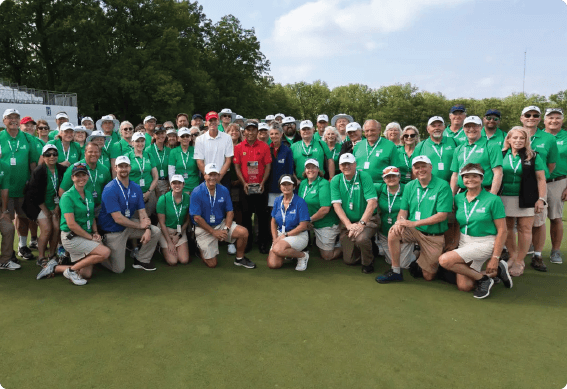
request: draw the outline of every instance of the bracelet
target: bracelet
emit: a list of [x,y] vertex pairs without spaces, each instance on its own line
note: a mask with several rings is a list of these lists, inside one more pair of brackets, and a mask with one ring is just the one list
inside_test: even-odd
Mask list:
[[151,229],[151,225],[149,225],[144,229],[148,230]]
[[494,255],[491,256],[494,258],[500,259],[500,256]]

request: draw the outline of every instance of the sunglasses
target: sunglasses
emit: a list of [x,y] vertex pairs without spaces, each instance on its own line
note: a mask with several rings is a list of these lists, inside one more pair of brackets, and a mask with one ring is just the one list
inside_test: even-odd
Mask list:
[[412,139],[416,137],[416,134],[404,134],[403,137],[404,139],[408,138],[412,138]]
[[41,126],[42,127],[37,127],[38,130],[49,130],[49,127]]
[[179,137],[182,139],[185,139],[191,137],[192,135],[185,134]]
[[540,118],[540,114],[524,114],[524,117],[527,118]]
[[165,130],[172,130],[175,128],[173,127],[164,127]]
[[58,153],[56,152],[48,152],[42,155],[46,158],[55,157],[59,156],[58,155]]
[[487,121],[499,121],[500,119],[499,117],[495,116],[488,116],[486,117],[485,117]]
[[221,118],[232,118],[232,116],[230,115],[222,115]]
[[125,127],[121,129],[124,131],[132,131],[135,129],[132,127]]
[[197,133],[193,133],[189,135],[192,137],[196,137],[199,135]]

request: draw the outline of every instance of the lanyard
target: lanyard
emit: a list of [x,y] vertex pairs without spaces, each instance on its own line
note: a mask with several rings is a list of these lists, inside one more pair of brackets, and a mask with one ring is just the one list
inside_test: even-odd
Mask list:
[[282,195],[282,199],[281,206],[282,224],[282,233],[284,233],[286,232],[286,228],[285,224],[286,220],[286,214],[290,207],[292,203],[294,196],[294,194],[292,194],[292,198],[288,206],[288,207],[284,212],[284,199]]
[[466,219],[465,234],[466,236],[468,229],[468,224],[469,220],[473,213],[479,201],[477,198],[474,205],[472,208],[470,213],[467,213],[467,202],[465,198],[464,205],[464,211]]
[[[428,187],[423,194],[423,195],[424,196],[420,196],[420,192],[421,192],[419,188],[417,188],[417,193],[418,209],[418,213],[420,210],[420,206],[423,200],[426,196],[429,189]],[[421,199],[419,198],[421,197]]]
[[368,151],[368,141],[367,139],[366,148],[366,160],[369,161],[370,154],[371,155],[374,151],[375,149],[379,144],[382,138],[379,138],[379,139],[371,150],[369,154]]
[[406,166],[407,167],[409,168],[410,167],[409,160],[409,159],[405,151],[405,149],[403,153]]
[[95,169],[94,174],[94,180],[90,170],[92,169],[88,168],[89,177],[91,182],[93,185],[93,189],[95,188],[96,182],[96,181],[98,177],[97,169]]
[[[440,148],[440,152],[438,151],[437,150],[435,142],[434,141],[432,147],[435,152],[438,156],[440,160],[442,160],[443,152],[443,144],[439,144]],[[476,148],[476,145],[475,146]],[[469,155],[470,157],[470,154]]]
[[129,205],[130,191],[130,187],[128,187],[127,197],[126,195],[122,187],[123,187],[122,183],[117,179],[119,178],[115,178],[115,179],[118,184],[121,191],[126,202],[126,207],[129,211]]
[[[11,142],[9,141],[7,142],[11,150],[12,154],[13,157],[16,151],[17,153],[19,146],[19,141],[20,143],[19,139],[17,142],[15,152],[12,148]],[[13,140],[15,139],[10,139]]]
[[[181,156],[182,162],[184,166],[184,169],[187,170],[187,162],[188,162],[190,157],[189,152],[188,150],[187,153],[186,153],[181,150]],[[187,157],[187,159],[186,159],[182,156],[186,155]]]
[[305,199],[307,193],[313,186],[313,185],[317,184],[320,178],[321,177],[317,177],[317,179],[311,184],[307,184],[302,197]]
[[164,147],[163,154],[163,158],[160,159],[159,155],[159,150],[154,142],[154,146],[156,153],[160,166],[161,167],[163,167],[163,163],[165,158],[165,145]]
[[171,193],[171,197],[174,210],[177,220],[177,225],[181,225],[180,218],[183,206],[183,198],[184,194],[182,192],[182,197],[179,209],[179,212],[177,209],[175,200],[173,194],[173,190]]
[[108,152],[108,148],[110,147],[112,140],[110,137],[107,141],[106,136],[105,138],[105,145],[103,147],[104,150]]
[[466,165],[467,163],[467,161],[475,150],[477,146],[476,143],[468,155],[467,157],[466,151],[466,147],[463,147],[463,152],[464,164],[462,165]]
[[207,192],[209,196],[210,204],[211,208],[211,212],[213,212],[213,209],[215,205],[216,201],[216,197],[217,191],[216,192],[216,187],[215,185],[215,190],[214,197],[212,196],[211,195],[209,190],[207,188]]
[[142,153],[142,158],[141,156],[142,162],[142,166],[138,161],[138,157],[135,156],[134,160],[135,160],[137,164],[140,169],[141,175],[143,175],[145,168],[145,162],[143,154]]
[[85,193],[85,203],[87,215],[87,218],[90,224],[90,215],[89,202],[87,197]]
[[509,161],[512,168],[514,172],[514,184],[516,180],[516,174],[517,170],[521,164],[521,157],[520,159],[515,167],[514,167],[512,159],[511,153],[507,156],[509,156]]
[[400,188],[402,187],[399,187],[393,198],[392,202],[390,204],[390,192],[387,187],[386,189],[388,197],[388,213],[390,214],[392,213],[392,209],[395,202],[396,198],[400,191]]
[[333,160],[335,159],[336,151],[337,153],[338,144],[335,144],[335,146],[333,150]]
[[65,154],[64,146],[61,142],[61,146],[62,148],[63,154],[65,157],[65,161],[68,161],[69,159],[70,152],[71,146],[71,145],[70,143],[67,150],[67,154]]
[[308,149],[310,151],[308,152],[305,147],[305,143],[306,142],[302,141],[302,147],[304,152],[306,156],[310,156],[312,151],[313,144],[313,140],[312,140],[310,145]]
[[58,179],[57,170],[56,168],[54,174],[50,176],[52,183],[53,187],[55,191],[55,197],[59,196],[58,195],[57,185]]
[[346,180],[343,173],[343,182],[347,191],[348,195],[347,201],[348,200],[349,202],[351,198],[353,193],[354,185],[355,182],[358,174],[358,170],[356,170],[355,175],[352,181],[351,180],[352,184],[350,190],[350,192],[346,181]]

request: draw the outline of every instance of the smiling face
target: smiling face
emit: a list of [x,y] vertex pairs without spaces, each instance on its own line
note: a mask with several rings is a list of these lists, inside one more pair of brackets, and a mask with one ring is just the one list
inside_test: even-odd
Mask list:
[[85,142],[87,135],[84,131],[79,131],[74,133],[74,141],[82,144]]
[[73,175],[72,176],[72,180],[76,187],[83,188],[86,184],[88,180],[89,176],[86,172],[79,172]]
[[[189,126],[189,122],[188,117],[184,115],[180,115],[177,119],[177,128],[187,127]],[[201,122],[202,123],[202,119],[199,119]]]
[[100,148],[94,143],[90,143],[86,146],[85,151],[85,160],[87,164],[91,165],[95,165],[100,157]]
[[147,132],[151,134],[155,129],[156,125],[156,121],[155,119],[151,119],[144,123],[144,127],[146,131]]
[[69,142],[73,141],[74,139],[74,130],[72,129],[67,129],[61,133],[61,137],[62,141]]
[[439,121],[434,121],[434,122],[429,125],[428,124],[427,130],[430,136],[431,137],[436,140],[440,140],[443,136],[444,126],[443,122]]
[[521,131],[513,130],[509,133],[508,137],[509,143],[510,141],[510,146],[516,151],[520,150],[526,147],[526,137]]
[[454,112],[449,114],[451,125],[459,128],[463,126],[463,123],[466,117],[466,112],[462,111],[456,111]]
[[335,123],[336,127],[340,134],[345,134],[346,130],[346,126],[348,125],[349,121],[348,119],[344,118],[338,118]]
[[31,135],[34,135],[36,125],[31,122],[27,122],[29,123],[22,124],[20,127],[21,130]]
[[477,141],[481,136],[481,132],[482,126],[478,125],[474,123],[467,123],[464,127],[464,132],[468,139],[471,144]]
[[106,120],[108,121],[104,121],[101,123],[101,127],[103,131],[106,135],[111,135],[112,132],[114,128],[114,122],[112,121],[110,121]]
[[247,126],[244,132],[244,135],[246,139],[249,143],[254,143],[258,136],[258,130],[256,127],[252,126]]
[[293,184],[288,182],[285,182],[280,185],[280,189],[284,195],[289,195],[293,193],[294,186]]
[[334,143],[337,141],[337,136],[335,132],[333,131],[327,131],[324,136],[324,138],[325,142],[329,142]]
[[222,114],[221,116],[221,120],[224,128],[225,126],[225,128],[231,123],[232,119],[232,115],[230,114]]
[[215,172],[212,172],[208,174],[205,174],[205,178],[206,184],[209,189],[211,189],[215,188],[216,184],[217,184],[220,177],[220,175],[219,174]]
[[[380,127],[375,122],[371,121],[368,121],[364,126],[364,133],[367,140],[373,144],[379,139],[380,135]],[[353,132],[349,132],[349,136],[349,137],[352,141],[353,139],[350,135]],[[355,133],[359,133],[358,129]],[[360,137],[359,136],[356,140],[360,139]]]
[[82,122],[82,125],[89,130],[93,131],[95,126],[93,122],[94,121],[89,120],[86,120]]
[[171,184],[171,188],[174,193],[181,193],[184,187],[184,183],[180,181],[172,181]]
[[58,150],[56,149],[48,149],[43,155],[44,160],[47,165],[51,167],[52,166],[53,166],[57,163],[58,157]]
[[431,178],[432,170],[432,165],[425,162],[417,162],[412,166],[413,172],[415,177],[421,180],[429,178]]
[[129,164],[125,163],[121,163],[117,165],[116,164],[115,168],[117,175],[120,179],[128,179],[131,170],[131,166]]
[[400,176],[396,174],[389,174],[384,177],[383,176],[384,181],[388,187],[396,187],[399,185],[400,181]]
[[156,132],[154,135],[156,142],[157,143],[162,144],[164,143],[166,139],[166,135],[165,131],[159,131],[161,132]]
[[496,115],[488,115],[483,118],[484,127],[490,131],[493,131],[497,129],[497,128],[500,123],[500,118]]
[[392,128],[390,128],[385,134],[387,139],[395,143],[396,144],[398,144],[400,140],[401,132],[398,128],[394,127]]
[[132,137],[134,129],[134,128],[129,125],[124,125],[120,130],[122,138],[127,139],[125,140],[130,141]]
[[269,138],[269,135],[267,130],[263,130],[258,132],[258,139],[262,141],[267,143]]
[[18,129],[20,120],[20,115],[15,113],[13,113],[4,118],[3,122],[6,129],[14,131]]
[[279,130],[275,129],[270,129],[269,132],[269,136],[272,142],[273,143],[277,145],[281,142],[282,134]]
[[313,137],[313,129],[309,127],[305,127],[300,130],[300,134],[303,141],[307,143],[311,142],[311,141]]
[[541,119],[541,117],[540,113],[534,110],[532,110],[527,112],[520,117],[520,120],[525,128],[536,128],[539,123]]
[[551,113],[544,117],[544,124],[546,129],[551,131],[556,132],[560,130],[563,124],[563,117],[564,116],[559,113]]
[[319,173],[319,168],[315,165],[310,163],[305,166],[305,172],[306,176],[309,180],[313,180],[316,179]]
[[462,175],[463,183],[467,189],[476,189],[480,187],[482,182],[483,178],[481,175],[474,173],[470,174],[464,174]]
[[416,131],[412,129],[408,129],[404,134],[402,137],[402,140],[405,145],[412,145],[416,143],[417,141],[417,135]]
[[351,179],[354,175],[356,170],[356,163],[343,163],[339,165],[340,172],[341,171],[347,179]]
[[144,137],[136,140],[134,143],[135,150],[142,153],[145,147],[145,141],[146,143],[145,137]]
[[238,141],[240,140],[240,136],[241,134],[240,130],[238,126],[232,126],[228,129],[227,133],[230,135],[233,142]]

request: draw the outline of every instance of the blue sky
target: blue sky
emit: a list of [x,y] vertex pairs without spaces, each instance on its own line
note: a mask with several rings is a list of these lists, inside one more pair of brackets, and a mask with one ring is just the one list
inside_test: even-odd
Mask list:
[[527,54],[525,91],[547,96],[567,88],[567,53],[565,46],[567,39],[567,0],[428,0],[364,0],[360,1],[326,0],[303,1],[299,0],[268,1],[264,0],[205,0],[200,2],[207,17],[216,22],[224,15],[233,14],[240,20],[244,28],[255,28],[263,52],[271,62],[271,75],[279,83],[310,82],[320,79],[332,87],[354,83],[362,83],[374,88],[387,85],[410,82],[423,90],[442,93],[449,98],[468,97],[476,98],[504,97],[514,92],[521,92],[524,67],[524,50]]

